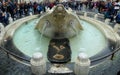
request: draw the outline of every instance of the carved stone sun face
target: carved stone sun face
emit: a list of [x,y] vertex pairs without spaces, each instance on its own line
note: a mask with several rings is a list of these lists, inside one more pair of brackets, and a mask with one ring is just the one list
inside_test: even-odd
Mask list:
[[66,13],[67,13],[63,5],[59,4],[59,6],[58,4],[54,10],[53,9],[53,14],[55,18],[58,18],[61,19],[59,18],[63,19],[64,18]]

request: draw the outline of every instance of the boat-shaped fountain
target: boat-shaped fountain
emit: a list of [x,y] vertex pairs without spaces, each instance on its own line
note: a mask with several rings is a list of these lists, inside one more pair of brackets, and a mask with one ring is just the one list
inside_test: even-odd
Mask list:
[[5,28],[5,32],[1,42],[1,47],[5,49],[5,51],[9,53],[10,57],[21,63],[25,64],[29,64],[31,62],[29,62],[33,53],[37,52],[41,52],[44,56],[47,62],[55,63],[59,63],[74,64],[75,60],[80,52],[82,52],[86,53],[91,61],[91,67],[92,67],[101,63],[107,58],[111,58],[111,55],[108,54],[110,54],[119,47],[119,41],[120,39],[117,33],[115,33],[113,29],[109,26],[97,20],[84,16],[80,16],[73,12],[73,11],[65,9],[63,5],[60,4],[54,7],[50,10],[45,13],[38,15],[29,16],[18,20],[10,24],[6,27]]

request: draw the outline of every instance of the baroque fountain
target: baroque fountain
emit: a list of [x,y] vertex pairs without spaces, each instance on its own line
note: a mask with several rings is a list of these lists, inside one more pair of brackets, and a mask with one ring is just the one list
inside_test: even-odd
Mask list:
[[[52,73],[53,69],[58,67],[65,66],[61,68],[63,69],[67,69],[67,73],[75,72],[77,74],[75,75],[79,75],[79,73],[77,73],[79,70],[76,72],[77,69],[79,69],[79,65],[75,71],[74,72],[72,68],[68,68],[67,64],[74,65],[76,61],[78,63],[75,59],[80,59],[80,61],[84,61],[88,60],[90,68],[93,68],[107,59],[111,59],[113,57],[109,55],[119,47],[119,43],[118,43],[120,39],[117,33],[115,33],[113,29],[107,25],[106,24],[94,19],[86,17],[87,16],[80,16],[75,13],[71,10],[67,9],[65,9],[63,5],[59,4],[55,6],[50,10],[40,15],[35,15],[23,18],[23,19],[18,20],[11,24],[6,27],[5,28],[0,44],[3,49],[7,52],[10,57],[17,61],[21,63],[29,66],[32,55],[35,55],[36,57],[43,57],[46,62],[50,62],[51,66],[47,72]],[[40,55],[38,56],[37,56],[33,53],[37,53],[36,52],[40,52],[43,54],[38,53]],[[81,59],[78,57],[82,57],[86,59]],[[90,66],[90,62],[91,60],[91,64]]]

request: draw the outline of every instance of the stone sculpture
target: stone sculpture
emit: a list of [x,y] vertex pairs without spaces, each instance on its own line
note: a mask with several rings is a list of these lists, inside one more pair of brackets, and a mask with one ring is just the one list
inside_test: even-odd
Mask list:
[[74,36],[78,34],[80,30],[83,30],[82,26],[81,26],[79,18],[75,13],[64,8],[65,7],[61,4],[59,4],[55,6],[48,12],[47,12],[41,16],[37,25],[36,24],[36,29],[37,29],[44,35],[51,38],[69,38]]

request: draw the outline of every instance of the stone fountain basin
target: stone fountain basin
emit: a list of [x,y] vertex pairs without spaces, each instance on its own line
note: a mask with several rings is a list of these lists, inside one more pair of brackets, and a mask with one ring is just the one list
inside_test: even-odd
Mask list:
[[[99,30],[100,30],[102,34],[103,34],[105,38],[108,42],[107,45],[108,43],[108,48],[105,48],[94,55],[92,55],[88,57],[92,60],[100,58],[102,56],[106,55],[107,53],[111,53],[113,51],[119,46],[118,41],[119,41],[119,37],[117,33],[115,33],[113,29],[109,26],[104,23],[103,23],[99,21],[88,17],[80,16],[79,17],[80,19],[85,21],[91,24]],[[13,37],[18,28],[22,26],[23,23],[28,23],[28,21],[39,18],[41,16],[39,15],[35,15],[33,16],[29,16],[16,21],[11,24],[8,25],[5,29],[4,39],[2,43],[2,47],[3,45],[4,47],[5,48],[9,51],[17,55],[18,56],[19,56],[27,60],[30,60],[31,57],[27,55],[23,52],[17,48],[13,42]],[[75,55],[72,55],[72,59],[77,59],[73,56]],[[74,54],[74,53],[72,50],[73,54]],[[71,61],[74,62],[74,61],[75,60]],[[98,60],[97,63],[99,63]]]

